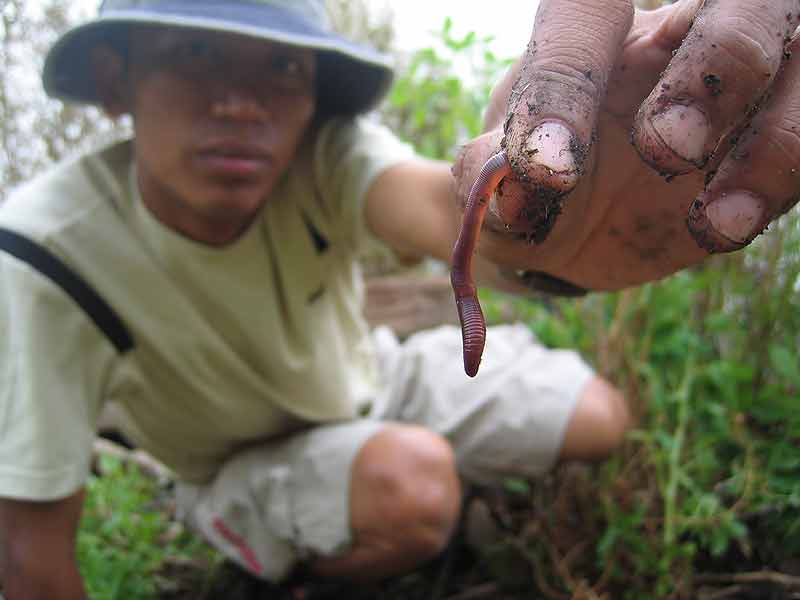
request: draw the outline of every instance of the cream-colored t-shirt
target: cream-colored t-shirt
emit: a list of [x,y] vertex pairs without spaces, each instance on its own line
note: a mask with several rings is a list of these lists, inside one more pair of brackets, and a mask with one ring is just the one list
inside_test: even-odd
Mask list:
[[363,205],[366,189],[382,169],[412,157],[411,150],[382,128],[363,121],[333,121],[302,147],[297,160],[272,194],[260,218],[235,243],[220,249],[197,244],[159,223],[143,205],[137,191],[130,141],[59,167],[19,190],[0,208],[0,225],[20,232],[41,243],[81,274],[117,312],[134,336],[135,349],[121,356],[75,302],[51,281],[20,261],[0,251],[0,497],[58,498],[77,490],[86,478],[97,415],[110,402],[122,416],[127,435],[189,482],[205,482],[235,450],[306,424],[354,418],[379,385],[363,314],[362,281],[355,257],[367,244],[377,243],[365,227]]

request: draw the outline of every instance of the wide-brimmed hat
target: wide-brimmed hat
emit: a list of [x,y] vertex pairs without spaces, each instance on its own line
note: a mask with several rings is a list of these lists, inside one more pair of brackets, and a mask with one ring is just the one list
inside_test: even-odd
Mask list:
[[100,104],[90,62],[91,49],[101,40],[118,46],[128,38],[122,33],[127,25],[148,24],[194,28],[234,33],[317,50],[318,98],[320,107],[330,114],[356,114],[374,107],[387,91],[392,81],[392,69],[388,58],[370,48],[353,43],[332,31],[324,7],[323,0],[106,0],[101,4],[97,18],[68,31],[54,44],[46,57],[43,74],[44,88],[50,96],[77,103]]

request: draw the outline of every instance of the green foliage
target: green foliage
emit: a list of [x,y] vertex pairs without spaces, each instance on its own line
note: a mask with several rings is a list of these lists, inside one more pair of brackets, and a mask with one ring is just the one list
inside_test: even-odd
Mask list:
[[3,0],[0,4],[0,202],[4,199],[13,188],[56,161],[128,133],[130,124],[113,122],[96,109],[67,104],[47,97],[38,76],[47,50],[59,35],[84,16],[88,7],[84,2],[71,3],[60,0],[42,0],[38,2],[26,2],[22,0]]
[[368,44],[382,52],[386,52],[390,50],[394,40],[393,14],[389,6],[384,6],[382,10],[378,10],[373,6],[369,6],[365,0],[325,0],[326,11],[334,30],[354,41]]
[[623,458],[601,468],[595,494],[605,528],[596,543],[595,556],[600,566],[612,560],[611,581],[616,581],[625,599],[670,598],[689,589],[692,572],[704,564],[725,566],[733,555],[743,564],[772,565],[800,554],[800,366],[797,349],[800,344],[800,216],[796,211],[771,228],[770,233],[745,252],[708,261],[706,265],[641,288],[613,294],[596,294],[581,300],[533,303],[483,291],[482,298],[491,319],[523,319],[547,345],[577,348],[609,378],[624,388],[640,419]]
[[458,146],[482,132],[482,114],[498,76],[512,62],[495,56],[490,47],[492,38],[469,33],[460,38],[453,35],[453,21],[448,17],[435,37],[436,45],[413,52],[407,64],[401,66],[384,110],[384,120],[399,136],[413,144],[418,152],[431,158],[452,159]]
[[217,560],[210,549],[172,520],[157,502],[160,490],[155,482],[141,474],[135,467],[128,467],[115,458],[101,457],[102,477],[91,477],[87,486],[87,495],[77,543],[78,560],[89,595],[93,600],[142,600],[154,598],[161,589],[174,586],[175,582],[162,581],[156,574],[166,571],[168,560],[173,563],[183,558],[208,567]]

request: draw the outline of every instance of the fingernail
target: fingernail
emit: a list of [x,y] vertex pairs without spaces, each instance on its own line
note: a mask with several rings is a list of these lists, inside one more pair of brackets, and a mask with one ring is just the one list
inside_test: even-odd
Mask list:
[[695,106],[689,105],[671,104],[667,109],[651,117],[651,124],[664,143],[676,154],[688,162],[697,164],[703,162],[705,155],[705,144],[710,131],[710,124],[705,114]]
[[760,230],[765,211],[765,203],[759,198],[747,191],[735,191],[722,194],[706,206],[706,215],[710,222],[717,232],[736,243],[744,243],[756,235]]
[[531,154],[534,161],[543,167],[557,173],[571,172],[575,170],[575,159],[570,147],[573,135],[567,127],[561,123],[549,121],[541,124],[534,129],[528,138],[526,148]]
[[526,141],[523,151],[528,156],[529,168],[528,173],[537,184],[564,193],[574,188],[578,180],[578,168],[575,155],[572,149],[575,144],[575,137],[569,128],[560,122],[548,121],[539,125],[531,132]]

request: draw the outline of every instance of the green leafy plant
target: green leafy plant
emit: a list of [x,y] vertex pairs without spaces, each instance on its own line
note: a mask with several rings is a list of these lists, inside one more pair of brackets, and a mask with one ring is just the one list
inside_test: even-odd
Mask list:
[[[593,482],[597,508],[584,524],[598,518],[603,524],[592,554],[597,561],[580,564],[583,575],[606,576],[598,590],[615,589],[613,596],[635,599],[693,598],[693,576],[703,569],[734,570],[745,564],[757,570],[800,555],[800,513],[797,509],[800,498],[800,397],[798,348],[800,340],[800,220],[796,211],[774,226],[770,233],[745,252],[708,261],[705,265],[676,275],[660,283],[618,293],[591,295],[585,299],[531,303],[483,290],[482,297],[490,319],[523,319],[546,345],[578,348],[601,372],[624,388],[640,420],[622,456],[599,468]],[[548,537],[534,543],[558,544]]]
[[383,109],[383,120],[400,136],[414,145],[418,152],[431,158],[453,159],[459,145],[481,133],[483,125],[482,114],[498,76],[511,64],[511,60],[500,58],[491,51],[492,37],[481,37],[472,32],[458,38],[454,35],[452,19],[446,18],[440,31],[435,34],[433,46],[414,52],[398,70],[398,76]]
[[202,587],[205,578],[199,575],[213,566],[220,560],[207,546],[171,518],[161,490],[155,481],[145,476],[134,466],[125,465],[116,458],[100,457],[101,476],[92,476],[88,482],[86,500],[77,542],[77,556],[89,596],[94,600],[149,600],[181,583],[164,579],[171,563],[192,562],[196,567],[192,572],[192,585]]

